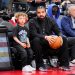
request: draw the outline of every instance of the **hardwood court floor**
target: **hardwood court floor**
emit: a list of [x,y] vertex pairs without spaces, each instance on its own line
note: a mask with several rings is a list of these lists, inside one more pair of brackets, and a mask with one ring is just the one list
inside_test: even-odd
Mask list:
[[48,72],[35,71],[31,73],[25,72],[20,71],[22,70],[18,70],[6,71],[0,71],[0,75],[75,75],[75,67],[71,67],[71,71],[63,71],[56,68],[52,68],[47,71]]

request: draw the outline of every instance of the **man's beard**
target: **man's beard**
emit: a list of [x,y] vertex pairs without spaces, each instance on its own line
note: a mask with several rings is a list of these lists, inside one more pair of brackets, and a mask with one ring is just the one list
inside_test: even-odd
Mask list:
[[44,20],[46,18],[43,16],[37,17],[41,20]]

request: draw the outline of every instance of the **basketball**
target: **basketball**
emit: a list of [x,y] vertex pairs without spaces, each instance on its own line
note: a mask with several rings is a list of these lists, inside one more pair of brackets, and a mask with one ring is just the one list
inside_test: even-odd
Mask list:
[[51,48],[56,49],[60,48],[62,46],[63,42],[62,37],[58,36],[56,37],[57,36],[52,36],[55,37],[55,40],[54,42],[50,44],[49,42],[49,44]]

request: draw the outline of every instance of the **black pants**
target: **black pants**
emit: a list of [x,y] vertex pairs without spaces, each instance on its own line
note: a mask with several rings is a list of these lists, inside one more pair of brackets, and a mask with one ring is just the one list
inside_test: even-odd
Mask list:
[[22,67],[24,67],[26,65],[30,65],[33,57],[33,52],[31,48],[23,48],[22,46],[18,45],[15,46],[15,47],[17,51],[18,56],[19,55],[22,62]]
[[69,66],[69,57],[68,46],[66,38],[63,38],[63,43],[62,48],[61,46],[58,50],[54,50],[51,48],[50,47],[47,41],[44,39],[35,38],[35,39],[31,41],[32,49],[33,49],[35,54],[36,66],[38,67],[43,66],[43,57],[42,57],[44,54],[45,52],[45,56],[50,56],[54,55],[58,56],[58,60],[59,60],[61,66]]
[[69,52],[71,60],[75,59],[75,37],[67,37],[69,48]]

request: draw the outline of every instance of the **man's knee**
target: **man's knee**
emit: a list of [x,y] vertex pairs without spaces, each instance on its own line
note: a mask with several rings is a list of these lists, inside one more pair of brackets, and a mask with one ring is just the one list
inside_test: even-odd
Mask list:
[[33,39],[33,42],[40,42],[40,38],[37,38],[37,37]]
[[67,38],[65,37],[61,37],[63,38],[63,42],[67,42]]

